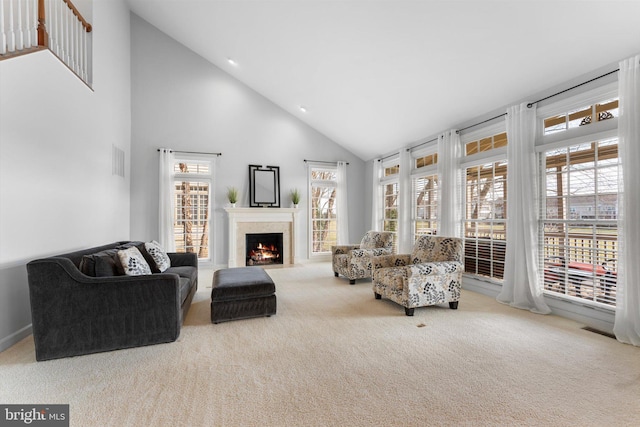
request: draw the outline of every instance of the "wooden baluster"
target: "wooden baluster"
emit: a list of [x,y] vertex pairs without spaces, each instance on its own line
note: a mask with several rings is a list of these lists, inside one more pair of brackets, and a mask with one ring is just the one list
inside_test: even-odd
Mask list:
[[68,14],[65,7],[63,5],[62,9],[63,25],[63,31],[62,35],[64,48],[63,49],[64,54],[63,61],[68,64],[69,62],[70,47],[69,42],[70,37],[69,36],[69,19]]
[[74,20],[75,24],[74,27],[75,31],[75,35],[74,39],[75,41],[74,45],[75,59],[75,64],[76,74],[80,75],[80,61],[79,48],[80,42],[79,38],[81,33],[82,28],[82,24],[78,20]]
[[17,31],[16,50],[24,50],[24,28],[22,16],[23,15],[22,10],[22,0],[17,0]]
[[38,46],[38,38],[37,31],[38,15],[37,17],[38,5],[37,0],[29,0],[30,6],[29,8],[30,12],[30,25],[29,23],[30,31],[30,38],[32,47]]
[[[48,32],[51,40],[50,48],[57,56],[59,53],[58,39],[57,28],[58,28],[57,21],[57,17],[56,2],[49,0],[47,1],[49,12],[44,26]],[[43,2],[46,0],[38,0]]]
[[82,43],[84,34],[84,30],[81,23],[77,22],[77,25],[79,25],[78,29],[77,50],[77,58],[78,74],[84,81],[83,72],[83,68],[82,47]]
[[25,47],[27,48],[31,47],[31,29],[30,10],[30,6],[31,0],[26,0],[25,3],[25,31],[24,29],[25,37]]
[[7,50],[7,40],[5,32],[4,15],[4,10],[5,2],[1,1],[0,2],[0,55],[6,54]]
[[45,0],[38,0],[38,21],[37,25],[38,43],[39,46],[48,46],[53,51],[54,42],[52,28],[52,20],[54,16],[52,12],[52,3],[48,0],[45,5]]
[[7,48],[8,52],[15,52],[15,42],[14,19],[14,0],[9,0],[9,11],[8,9],[9,15],[9,35],[8,39]]

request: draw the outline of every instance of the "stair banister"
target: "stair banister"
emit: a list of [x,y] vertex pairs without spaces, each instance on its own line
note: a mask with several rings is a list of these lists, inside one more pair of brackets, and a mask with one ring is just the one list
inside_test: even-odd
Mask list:
[[71,0],[0,0],[0,60],[6,59],[38,51],[44,49],[48,49],[56,56],[74,73],[90,86],[92,78],[91,62],[91,50],[92,42],[91,37],[92,27],[81,14]]

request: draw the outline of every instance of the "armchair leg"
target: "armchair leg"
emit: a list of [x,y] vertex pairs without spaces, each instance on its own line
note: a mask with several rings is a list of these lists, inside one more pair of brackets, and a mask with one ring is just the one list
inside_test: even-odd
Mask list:
[[449,302],[450,309],[454,309],[454,310],[458,308],[458,301],[454,301],[456,302]]
[[406,316],[413,316],[414,314],[414,308],[409,308],[405,307],[405,312]]
[[349,282],[350,285],[354,285],[355,283],[355,279],[350,279]]
[[376,299],[381,299],[381,295],[377,293],[374,292],[375,298]]
[[338,272],[334,272],[335,277],[339,277],[339,273]]

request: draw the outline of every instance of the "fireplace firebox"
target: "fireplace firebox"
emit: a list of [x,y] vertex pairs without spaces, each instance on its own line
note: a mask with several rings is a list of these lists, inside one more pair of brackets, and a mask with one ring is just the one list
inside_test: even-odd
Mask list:
[[283,233],[246,233],[246,266],[262,265],[283,264]]

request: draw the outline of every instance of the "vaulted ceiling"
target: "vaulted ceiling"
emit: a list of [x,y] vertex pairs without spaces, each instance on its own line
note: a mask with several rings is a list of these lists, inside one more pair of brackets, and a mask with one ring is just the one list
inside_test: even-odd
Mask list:
[[640,52],[640,1],[588,1],[503,0],[499,1],[413,0],[127,0],[133,12],[364,160],[390,152],[552,87]]

